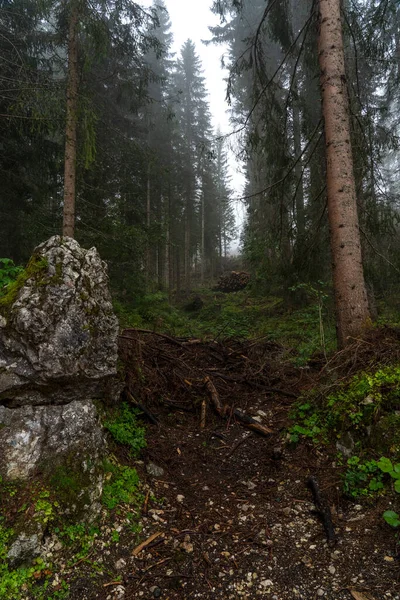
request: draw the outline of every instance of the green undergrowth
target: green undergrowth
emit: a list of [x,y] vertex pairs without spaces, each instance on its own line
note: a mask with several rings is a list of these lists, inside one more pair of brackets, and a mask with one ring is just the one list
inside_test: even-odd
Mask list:
[[23,268],[14,264],[13,260],[6,258],[0,258],[0,297],[4,295],[6,286],[7,286],[16,280],[18,276],[23,270]]
[[359,373],[347,381],[336,385],[326,392],[315,390],[302,397],[294,407],[291,416],[293,423],[288,432],[288,439],[293,445],[305,439],[320,447],[331,445],[336,445],[337,457],[336,462],[342,473],[343,479],[343,491],[350,498],[372,500],[378,496],[390,492],[394,493],[395,503],[400,492],[400,365],[393,365]]
[[138,419],[139,411],[130,407],[127,403],[123,403],[121,406],[108,411],[103,424],[105,428],[109,431],[113,439],[117,444],[121,444],[127,446],[132,457],[137,456],[141,449],[146,446],[145,433],[144,428],[140,426]]
[[[107,570],[104,564],[104,549],[119,543],[121,535],[126,535],[134,544],[140,529],[139,517],[143,499],[139,477],[132,460],[145,445],[144,429],[139,423],[137,411],[133,410],[126,403],[111,409],[104,409],[103,414],[105,425],[110,434],[111,448],[117,454],[129,457],[125,460],[118,460],[111,452],[100,466],[99,471],[103,475],[102,512],[95,520],[79,520],[65,511],[65,499],[60,500],[60,486],[73,492],[76,482],[68,468],[54,468],[49,476],[39,475],[28,482],[8,482],[0,479],[0,600],[71,600],[70,583],[78,576],[80,570],[95,581],[103,576]],[[59,549],[52,553],[11,566],[7,555],[14,541],[21,531],[30,535],[36,531],[55,541]],[[106,578],[116,579],[111,564]],[[121,523],[117,531],[116,522]]]
[[[0,600],[21,600],[27,598],[34,600],[56,600],[71,599],[69,585],[76,575],[76,565],[81,563],[83,568],[88,569],[93,578],[104,573],[104,565],[96,559],[102,556],[104,549],[119,542],[121,533],[115,530],[115,520],[120,516],[130,537],[140,531],[139,520],[140,507],[143,501],[138,474],[133,467],[119,464],[115,461],[105,461],[103,466],[105,478],[102,497],[103,513],[93,522],[71,522],[71,518],[65,521],[59,511],[59,506],[51,491],[36,485],[33,494],[21,493],[17,486],[0,483],[0,492],[2,496],[0,524]],[[29,513],[32,520],[41,524],[46,531],[46,535],[57,541],[61,547],[58,552],[50,556],[39,557],[14,567],[10,566],[7,555],[17,532],[13,525],[15,509],[20,514]],[[6,508],[5,496],[12,500],[12,510]]]
[[133,506],[139,506],[143,499],[142,495],[139,490],[139,478],[135,469],[127,466],[116,465],[110,462],[106,462],[105,467],[108,476],[108,480],[103,489],[103,494],[102,501],[106,508],[111,510],[122,504],[127,504]]
[[392,365],[371,371],[358,373],[349,381],[336,387],[335,391],[331,393],[322,393],[318,390],[311,392],[300,400],[295,407],[292,416],[295,423],[290,429],[291,441],[296,442],[302,437],[306,437],[318,442],[324,442],[333,436],[340,437],[345,431],[350,431],[357,437],[359,446],[366,447],[372,443],[377,450],[388,450],[388,443],[392,453],[397,454],[400,450],[400,428],[397,432],[400,421],[400,366]]
[[[129,327],[143,328],[178,336],[221,341],[228,338],[237,338],[246,339],[264,337],[281,344],[287,348],[288,355],[296,364],[304,365],[313,354],[331,353],[336,347],[334,324],[329,310],[321,304],[320,298],[310,297],[308,305],[302,308],[288,308],[281,297],[273,296],[257,296],[248,290],[226,294],[203,288],[197,290],[188,298],[179,300],[175,298],[173,307],[169,304],[167,295],[160,292],[146,296],[134,304],[115,302],[114,306],[122,328]],[[190,305],[197,296],[202,300],[202,307],[197,310],[190,309]],[[322,321],[324,337],[321,341],[321,323]]]

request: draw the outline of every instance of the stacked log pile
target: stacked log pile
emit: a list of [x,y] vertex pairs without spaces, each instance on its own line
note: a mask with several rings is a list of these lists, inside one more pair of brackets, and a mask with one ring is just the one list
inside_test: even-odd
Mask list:
[[227,293],[238,291],[244,289],[248,284],[250,280],[250,276],[248,272],[231,271],[230,273],[226,273],[221,276],[218,281],[216,288],[217,291],[221,291]]

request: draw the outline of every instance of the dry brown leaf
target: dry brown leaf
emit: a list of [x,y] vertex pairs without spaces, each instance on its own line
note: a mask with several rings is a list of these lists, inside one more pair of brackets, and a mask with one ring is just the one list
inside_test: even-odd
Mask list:
[[154,540],[161,535],[162,535],[162,532],[156,532],[140,544],[132,551],[132,556],[136,556],[146,547]]
[[374,598],[370,595],[363,592],[358,591],[353,589],[351,589],[349,590],[354,599],[355,600],[374,600]]

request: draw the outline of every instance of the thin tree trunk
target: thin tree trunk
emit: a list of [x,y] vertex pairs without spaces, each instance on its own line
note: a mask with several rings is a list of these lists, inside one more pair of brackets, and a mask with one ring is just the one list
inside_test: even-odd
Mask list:
[[319,57],[321,73],[321,86],[325,127],[328,208],[330,228],[338,343],[341,348],[349,343],[351,337],[358,336],[369,319],[368,303],[364,279],[356,199],[356,194],[350,134],[349,104],[346,84],[342,29],[340,9],[340,0],[320,0],[320,16]]
[[180,252],[180,247],[176,248],[176,294],[178,298],[179,298],[181,291],[181,273]]
[[185,290],[186,294],[190,294],[191,284],[191,218],[190,203],[191,205],[190,191],[188,191],[187,201],[185,215],[184,255],[184,268]]
[[[301,247],[304,240],[305,232],[304,196],[302,177],[302,162],[300,158],[295,168],[296,182],[296,186],[298,186],[295,199],[296,217],[297,240]],[[301,154],[301,137],[300,116],[300,112],[298,104],[297,91],[297,87],[296,85],[295,96],[293,103],[293,129],[294,151],[294,155],[297,159]]]
[[77,35],[79,16],[79,10],[77,1],[70,2],[70,14],[68,44],[68,65],[67,88],[66,117],[66,133],[65,150],[64,173],[64,198],[63,221],[63,236],[74,237],[75,223],[76,176],[77,138],[78,79],[78,42]]
[[205,206],[204,191],[202,191],[201,200],[201,284],[204,285],[205,273]]
[[150,161],[147,170],[147,177],[146,200],[146,217],[147,237],[146,260],[146,278],[147,282],[146,284],[146,288],[149,289],[152,278],[150,274],[151,268],[151,250],[150,237],[151,215],[151,185],[150,176],[151,172]]

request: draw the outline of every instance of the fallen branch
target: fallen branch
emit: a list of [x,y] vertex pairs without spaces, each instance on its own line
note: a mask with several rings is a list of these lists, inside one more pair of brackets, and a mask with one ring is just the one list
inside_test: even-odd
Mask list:
[[[272,433],[271,429],[261,424],[253,418],[243,413],[237,409],[235,409],[231,412],[231,416],[235,416],[240,422],[248,428],[260,434],[268,436]],[[211,397],[212,402],[216,411],[222,418],[226,418],[229,411],[229,407],[222,407],[218,393],[214,385],[209,376],[204,379],[204,383]]]
[[132,551],[132,556],[136,556],[146,547],[153,541],[163,533],[161,532],[156,532],[140,544]]
[[152,414],[149,410],[140,403],[136,401],[132,395],[128,390],[126,394],[130,402],[136,406],[148,419],[152,424],[158,425],[159,421],[156,416]]
[[226,381],[238,383],[242,383],[258,389],[261,389],[266,392],[271,393],[275,393],[289,397],[297,399],[299,397],[293,393],[279,388],[269,387],[262,384],[250,381],[243,377],[238,377],[228,376],[223,374],[219,372],[214,372],[213,370],[213,375],[222,379]]
[[329,506],[327,502],[323,499],[317,482],[314,477],[310,477],[307,483],[312,492],[316,509],[316,513],[320,519],[322,523],[327,537],[327,541],[329,545],[334,545],[337,541],[337,537],[335,533],[334,526],[332,520],[331,511]]
[[249,429],[263,435],[268,436],[273,433],[273,430],[263,425],[253,418],[243,413],[237,409],[233,410],[233,415],[244,425]]

